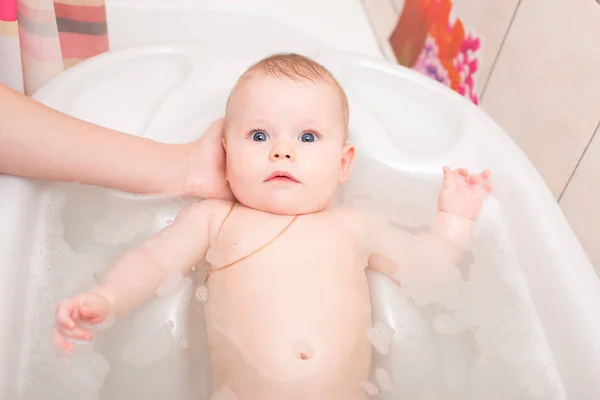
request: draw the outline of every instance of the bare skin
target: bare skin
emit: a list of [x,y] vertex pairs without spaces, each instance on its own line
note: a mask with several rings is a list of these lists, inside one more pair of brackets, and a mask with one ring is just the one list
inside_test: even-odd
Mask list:
[[221,144],[222,120],[216,121],[203,137],[191,143],[176,145],[166,144],[116,131],[77,119],[52,109],[5,86],[0,83],[0,174],[16,175],[24,177],[90,184],[141,194],[165,194],[179,196],[195,196],[207,198],[231,198],[231,193],[223,175],[224,154]]
[[[439,262],[441,253],[449,265],[459,260],[485,196],[492,189],[486,182],[489,172],[470,176],[466,170],[444,169],[445,183],[439,198],[439,215],[429,232],[415,237],[399,231],[371,214],[349,206],[332,207],[330,203],[339,184],[348,178],[354,156],[354,147],[346,142],[347,124],[337,90],[328,82],[299,82],[270,77],[254,70],[250,79],[242,79],[234,90],[227,112],[224,146],[227,152],[227,178],[238,201],[218,236],[219,230],[231,207],[230,201],[208,200],[193,204],[180,213],[173,224],[121,258],[95,289],[63,301],[57,308],[55,342],[67,351],[73,348],[68,338],[90,339],[90,333],[80,326],[80,322],[99,323],[112,311],[119,317],[152,297],[157,287],[173,273],[186,273],[205,258],[215,270],[207,280],[208,294],[206,317],[213,362],[214,390],[229,389],[239,400],[304,399],[343,400],[367,398],[361,383],[368,380],[372,349],[365,333],[371,325],[369,294],[365,273],[366,264],[397,281],[401,279],[400,266]],[[275,237],[275,241],[249,257],[222,270],[217,269],[252,253]],[[298,216],[284,233],[278,236],[297,214]]]

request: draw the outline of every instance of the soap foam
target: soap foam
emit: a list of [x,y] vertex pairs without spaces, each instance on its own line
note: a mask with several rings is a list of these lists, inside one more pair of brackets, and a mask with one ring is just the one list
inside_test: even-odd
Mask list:
[[377,368],[375,372],[375,377],[379,386],[380,390],[383,392],[395,392],[396,390],[391,378],[389,372],[381,368]]
[[[427,280],[431,271],[426,268],[410,270],[408,283],[399,290],[400,295],[414,302],[424,310],[426,305],[439,305],[441,310],[427,317],[435,339],[429,346],[439,346],[443,340],[470,333],[478,349],[468,361],[468,373],[465,381],[453,382],[463,399],[505,399],[509,398],[558,400],[565,398],[551,354],[527,291],[527,287],[513,253],[510,240],[498,215],[490,205],[486,205],[480,218],[470,250],[473,260],[450,291],[429,292],[429,288],[439,289],[429,281],[420,286],[422,280]],[[54,325],[54,307],[62,299],[94,285],[94,271],[101,273],[113,261],[102,252],[107,249],[90,247],[84,252],[75,252],[63,238],[64,230],[61,212],[65,205],[65,195],[54,184],[45,191],[40,203],[39,218],[34,238],[35,245],[30,268],[31,274],[26,306],[23,360],[19,378],[23,393],[22,400],[35,400],[41,398],[96,398],[110,367],[104,358],[95,351],[96,342],[77,346],[76,353],[65,362],[63,356],[58,356],[51,343],[49,332]],[[371,179],[360,182],[358,189],[349,181],[347,194],[355,190],[369,193],[379,210],[396,226],[407,227],[421,226],[430,221],[435,209],[435,197],[439,188],[439,181],[427,182],[428,177],[418,176],[419,186],[411,176],[394,183],[382,173],[377,181]],[[111,238],[110,229],[120,229],[115,221],[124,215],[116,211],[95,230],[97,240],[104,246],[120,245],[142,234],[147,225],[143,218],[133,218],[135,227]],[[405,335],[404,347],[393,346],[387,357],[393,356],[396,351],[403,351],[419,341],[418,332]],[[403,376],[394,368],[389,369],[397,381],[393,384],[398,390],[413,393],[409,387],[398,384]],[[457,359],[440,364],[438,375],[447,374],[453,367]],[[360,175],[373,176],[371,169],[353,168]],[[70,386],[61,381],[62,377],[77,377]],[[425,382],[416,392],[427,388]],[[374,314],[381,314],[381,310],[374,310]]]
[[172,333],[175,325],[172,321],[168,321],[157,331],[143,337],[141,337],[130,343],[123,349],[121,356],[122,361],[133,366],[140,367],[150,366],[160,360],[172,351],[175,343]]
[[[473,239],[459,268],[441,260],[423,265],[401,265],[397,278],[401,286],[396,292],[400,301],[415,305],[423,324],[430,325],[430,331],[416,330],[409,335],[394,340],[400,345],[394,347],[386,357],[404,361],[391,369],[399,384],[397,389],[408,395],[415,395],[428,387],[428,383],[434,382],[458,392],[458,398],[469,399],[513,398],[558,400],[566,398],[543,329],[537,316],[498,206],[492,197],[486,201],[476,225]],[[392,225],[415,234],[426,231],[437,211],[437,198],[442,182],[442,172],[432,175],[398,172],[363,154],[358,153],[352,175],[339,195],[340,202],[349,205],[357,203],[359,207],[376,211]],[[441,360],[419,373],[414,372],[406,358],[408,354],[416,358],[419,353],[433,354]],[[442,353],[447,343],[460,343],[460,353]],[[389,309],[373,307],[373,315],[387,315]],[[424,359],[415,359],[412,365],[423,363]],[[403,375],[414,376],[410,381],[403,380]],[[466,364],[466,371],[456,371]],[[406,370],[398,370],[399,365],[405,365]],[[430,311],[432,306],[437,307],[435,313]]]
[[211,395],[211,400],[237,400],[238,398],[234,391],[228,386],[226,385],[222,387],[212,396]]
[[372,327],[368,328],[367,333],[367,337],[375,349],[381,354],[387,354],[389,350],[393,340],[395,333],[394,329],[387,325],[382,322],[378,322]]
[[76,399],[96,400],[103,381],[110,371],[110,367],[106,359],[95,351],[94,340],[76,346],[74,354],[66,356],[55,347],[51,339],[51,330],[55,326],[54,309],[60,300],[90,287],[94,284],[93,268],[87,266],[96,264],[98,260],[93,253],[81,254],[75,253],[62,237],[64,230],[61,213],[65,205],[66,195],[61,191],[51,187],[42,194],[39,206],[39,218],[34,235],[35,250],[30,261],[29,295],[26,300],[25,309],[25,330],[23,334],[23,348],[20,371],[18,377],[22,391],[21,400],[78,398]]
[[111,210],[108,219],[94,227],[94,233],[97,242],[102,245],[109,245],[113,246],[126,244],[132,241],[141,233],[149,228],[155,222],[155,217],[153,213],[147,209],[137,206],[120,205]]
[[376,385],[369,381],[364,381],[366,382],[362,382],[361,385],[365,391],[369,396],[375,396],[379,394],[379,390]]
[[196,289],[195,294],[196,299],[201,302],[206,302],[208,298],[208,289],[205,285],[201,285]]

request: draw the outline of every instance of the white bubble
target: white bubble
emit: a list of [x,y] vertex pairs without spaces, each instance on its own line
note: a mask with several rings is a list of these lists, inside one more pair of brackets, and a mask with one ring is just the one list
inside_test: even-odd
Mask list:
[[454,317],[448,314],[439,314],[434,317],[433,322],[434,328],[439,334],[446,335],[450,335],[460,333],[463,329],[463,328]]
[[121,360],[124,362],[133,366],[142,367],[148,366],[164,358],[167,354],[171,352],[174,346],[174,338],[172,334],[174,327],[173,321],[169,321],[157,331],[148,335],[137,339],[131,343],[125,346],[121,353]]
[[361,385],[365,391],[369,396],[374,396],[379,394],[379,390],[376,385],[368,381],[364,381],[366,382],[362,382]]
[[109,215],[107,220],[95,226],[93,230],[95,235],[95,239],[101,244],[110,245],[122,245],[130,242],[142,232],[150,227],[155,218],[154,213],[144,208],[137,208],[117,206]]
[[370,253],[363,249],[356,250],[358,249],[354,248],[352,250],[355,256],[357,261],[357,265],[360,269],[364,269],[368,267],[369,254]]
[[388,372],[385,370],[381,368],[377,368],[375,372],[375,376],[381,391],[386,392],[392,392],[396,391],[395,387]]
[[218,241],[218,237],[215,244],[209,247],[206,254],[205,258],[205,262],[208,264],[212,264],[213,265],[217,264],[218,258],[218,250],[219,246]]
[[206,302],[208,297],[208,288],[204,285],[202,285],[196,289],[195,294],[196,299],[201,302]]
[[444,391],[436,389],[426,389],[418,394],[415,400],[457,400],[457,398],[453,395]]
[[40,362],[43,369],[35,379],[27,379],[21,393],[23,399],[70,399],[93,400],[97,399],[103,383],[110,371],[110,366],[105,358],[87,348],[78,347],[75,354],[60,358],[47,358]]
[[168,276],[157,288],[155,292],[157,297],[168,297],[173,295],[177,293],[181,288],[183,284],[184,280],[184,275],[180,272],[175,272]]
[[367,333],[367,337],[375,349],[380,353],[384,355],[388,353],[395,334],[395,330],[389,326],[381,322],[377,322],[373,327],[368,328]]
[[238,398],[234,391],[227,385],[225,385],[220,388],[218,392],[217,392],[212,395],[210,400],[237,400]]
[[167,219],[165,222],[166,225],[169,225],[173,224],[174,220],[172,219]]

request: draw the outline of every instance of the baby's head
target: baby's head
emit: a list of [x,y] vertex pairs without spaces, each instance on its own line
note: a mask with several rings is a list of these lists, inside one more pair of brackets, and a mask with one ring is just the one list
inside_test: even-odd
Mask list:
[[225,120],[224,145],[227,157],[226,173],[231,189],[238,201],[248,207],[276,214],[305,214],[323,210],[332,202],[337,186],[348,178],[354,157],[354,147],[348,143],[348,101],[342,88],[329,71],[319,64],[303,56],[295,54],[277,54],[264,59],[253,65],[239,78],[228,99]]

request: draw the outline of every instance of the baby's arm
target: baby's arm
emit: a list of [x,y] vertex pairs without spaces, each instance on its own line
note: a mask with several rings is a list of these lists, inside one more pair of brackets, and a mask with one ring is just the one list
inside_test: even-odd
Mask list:
[[123,315],[152,297],[160,284],[170,275],[178,272],[186,273],[205,257],[210,241],[210,221],[213,201],[207,200],[188,206],[178,215],[173,223],[132,250],[124,254],[106,274],[100,284],[86,293],[79,294],[62,301],[56,309],[57,329],[54,335],[57,345],[71,351],[73,347],[65,341],[67,337],[90,339],[91,334],[79,326],[79,322],[96,323],[102,322],[110,313],[117,317]]
[[414,276],[410,269],[420,268],[422,273],[437,271],[443,273],[438,267],[456,266],[460,262],[473,232],[474,222],[478,215],[485,195],[493,189],[487,182],[489,170],[477,175],[470,175],[463,169],[454,171],[444,167],[444,186],[438,200],[438,213],[434,222],[428,231],[414,236],[394,227],[381,218],[371,216],[368,220],[371,255],[368,262],[371,267],[391,277],[398,282],[405,281],[409,276]]
[[372,216],[368,216],[370,247],[369,266],[399,282],[402,280],[402,272],[407,268],[422,268],[434,264],[457,265],[461,260],[472,233],[474,221],[445,212],[439,211],[434,224],[425,232],[414,235],[393,226],[382,219]]
[[90,292],[104,296],[112,304],[114,313],[117,317],[126,313],[152,297],[160,284],[169,276],[178,272],[185,274],[201,261],[206,254],[210,240],[209,230],[210,224],[210,202],[206,201],[192,204],[183,210],[176,218],[174,222],[155,235],[149,238],[136,248],[124,254],[106,274],[101,283]]

